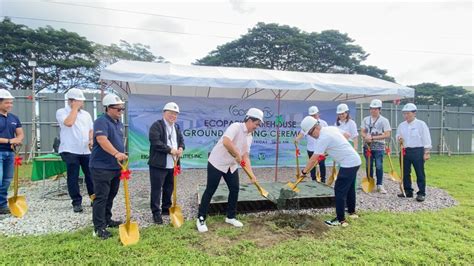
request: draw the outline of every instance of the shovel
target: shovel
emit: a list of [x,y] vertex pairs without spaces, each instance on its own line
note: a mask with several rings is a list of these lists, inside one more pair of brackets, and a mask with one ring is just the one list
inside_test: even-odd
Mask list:
[[391,154],[390,148],[388,145],[385,150],[389,161],[390,169],[391,169],[389,175],[392,180],[397,182],[401,180],[399,175],[398,174],[394,169],[392,162],[390,152]]
[[178,159],[173,158],[174,163],[173,184],[173,200],[171,208],[170,206],[169,212],[171,223],[173,227],[177,228],[181,227],[184,223],[184,220],[181,207],[177,204],[177,177],[181,172],[180,166],[177,165],[177,163]]
[[295,143],[295,149],[296,165],[296,179],[298,179],[300,174],[300,170],[299,159],[300,151],[297,143],[295,140],[294,145]]
[[[258,182],[255,182],[254,184],[261,195],[262,196],[272,202],[276,204],[277,202],[277,200],[267,191],[262,187],[260,185]],[[251,175],[247,168],[246,167],[245,161],[242,160],[240,164],[242,168],[249,178],[251,179]]]
[[26,197],[18,195],[19,179],[18,174],[19,176],[19,167],[21,164],[22,159],[19,155],[20,146],[11,145],[12,148],[15,154],[14,163],[14,195],[8,199],[8,206],[12,215],[18,218],[20,218],[24,216],[28,210],[28,206],[26,201]]
[[[302,176],[298,173],[296,182],[295,183],[289,182],[288,181],[287,186],[291,188],[291,190],[295,192],[299,192],[301,190],[296,186],[307,176]],[[321,161],[325,159],[325,157],[324,155],[320,155],[317,162],[311,168],[308,172],[309,172]]]
[[337,174],[336,163],[337,162],[333,161],[333,165],[331,174],[328,179],[327,181],[327,185],[331,186],[333,184],[337,177]]
[[403,144],[403,140],[401,138],[400,141],[400,170],[401,178],[399,181],[399,186],[400,190],[404,197],[406,197],[406,193],[405,193],[403,184],[404,174],[404,157],[406,152]]
[[126,214],[126,223],[119,225],[119,232],[120,240],[124,246],[136,244],[139,240],[139,228],[137,222],[132,222],[130,218],[131,214],[130,200],[129,196],[128,185],[128,180],[130,177],[131,172],[128,168],[128,159],[124,164],[118,162],[121,167],[121,174],[120,179],[123,181],[125,198]]
[[368,193],[372,192],[375,187],[375,182],[374,178],[370,176],[369,170],[369,166],[371,161],[371,150],[369,146],[370,145],[366,145],[366,158],[367,156],[366,163],[366,176],[363,178],[361,183],[362,189],[364,192]]

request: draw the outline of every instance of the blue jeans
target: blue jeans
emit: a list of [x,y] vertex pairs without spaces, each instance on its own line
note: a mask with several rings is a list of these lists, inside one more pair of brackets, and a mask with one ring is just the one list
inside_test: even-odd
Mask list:
[[14,162],[14,153],[9,151],[0,151],[0,208],[7,208],[7,202],[8,190],[11,182],[13,178]]
[[[369,172],[370,177],[374,178],[373,170],[374,164],[375,162],[376,174],[377,181],[376,184],[378,185],[382,185],[383,183],[383,164],[384,150],[371,150],[371,154],[372,154],[370,161]],[[364,156],[367,161],[366,151],[366,148],[364,148]]]

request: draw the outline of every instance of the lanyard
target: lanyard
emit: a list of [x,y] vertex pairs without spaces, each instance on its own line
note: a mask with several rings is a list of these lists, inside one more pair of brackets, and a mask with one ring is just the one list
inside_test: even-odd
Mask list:
[[175,129],[174,128],[174,124],[170,126],[171,128],[171,133],[168,129],[168,124],[169,123],[165,122],[166,130],[168,137],[167,137],[171,144],[171,145],[173,144],[173,140],[172,136],[173,134]]
[[369,118],[369,131],[370,135],[372,133],[372,129],[374,128],[376,123],[380,117],[381,116],[377,117],[377,119],[373,122],[375,123],[370,122],[372,121],[371,119],[371,115]]

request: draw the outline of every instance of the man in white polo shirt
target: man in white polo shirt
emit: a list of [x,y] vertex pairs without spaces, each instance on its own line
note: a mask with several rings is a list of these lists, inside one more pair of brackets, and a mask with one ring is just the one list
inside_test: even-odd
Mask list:
[[301,125],[302,131],[306,134],[311,136],[317,139],[313,156],[310,159],[305,167],[302,171],[302,175],[306,176],[308,171],[315,165],[320,157],[326,153],[340,166],[335,186],[336,210],[337,218],[324,222],[328,225],[333,226],[347,226],[348,224],[345,218],[345,206],[347,205],[349,216],[351,218],[358,218],[355,210],[356,198],[355,183],[358,170],[361,164],[361,160],[358,154],[352,146],[343,135],[337,127],[330,126],[328,127],[321,127],[319,121],[313,117],[307,116],[302,120]]
[[204,232],[208,231],[205,221],[210,201],[216,190],[222,177],[223,177],[228,187],[229,192],[225,222],[237,227],[243,227],[242,223],[236,219],[236,212],[239,188],[239,178],[237,169],[239,164],[243,161],[251,174],[252,182],[256,182],[252,170],[249,156],[251,144],[253,140],[252,134],[260,125],[263,121],[263,113],[260,109],[254,108],[250,108],[247,112],[243,123],[237,122],[231,124],[226,130],[218,142],[212,150],[209,156],[207,170],[208,170],[207,179],[207,184],[200,203],[198,217],[196,224],[199,232]]
[[82,212],[82,198],[78,181],[80,167],[84,175],[88,193],[92,202],[95,197],[89,167],[89,158],[91,153],[93,130],[93,123],[91,115],[86,111],[82,109],[84,105],[85,98],[83,93],[80,89],[73,88],[68,91],[66,95],[68,103],[65,108],[58,109],[56,113],[56,118],[60,128],[60,141],[59,152],[63,160],[66,164],[67,170],[67,181],[68,191],[71,198],[74,212]]
[[400,124],[397,129],[397,139],[403,142],[406,152],[403,158],[403,180],[405,195],[402,193],[397,196],[402,197],[413,197],[413,190],[410,176],[411,170],[411,166],[412,164],[416,172],[418,189],[416,200],[420,202],[424,201],[426,196],[425,192],[426,182],[424,167],[424,162],[430,158],[430,151],[432,147],[430,132],[428,127],[424,121],[416,119],[416,115],[417,107],[411,103],[407,103],[402,110],[405,121]]

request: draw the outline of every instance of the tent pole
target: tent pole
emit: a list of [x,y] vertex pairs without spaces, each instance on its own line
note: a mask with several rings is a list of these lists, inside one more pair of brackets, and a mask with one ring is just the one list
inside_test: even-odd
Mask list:
[[[276,119],[277,123],[276,124],[277,128],[276,145],[276,153],[275,170],[275,174],[274,179],[276,183],[278,179],[278,168],[279,150],[279,133],[280,121],[279,119]],[[281,94],[281,90],[278,91],[277,100],[277,118],[280,116],[280,104]]]

